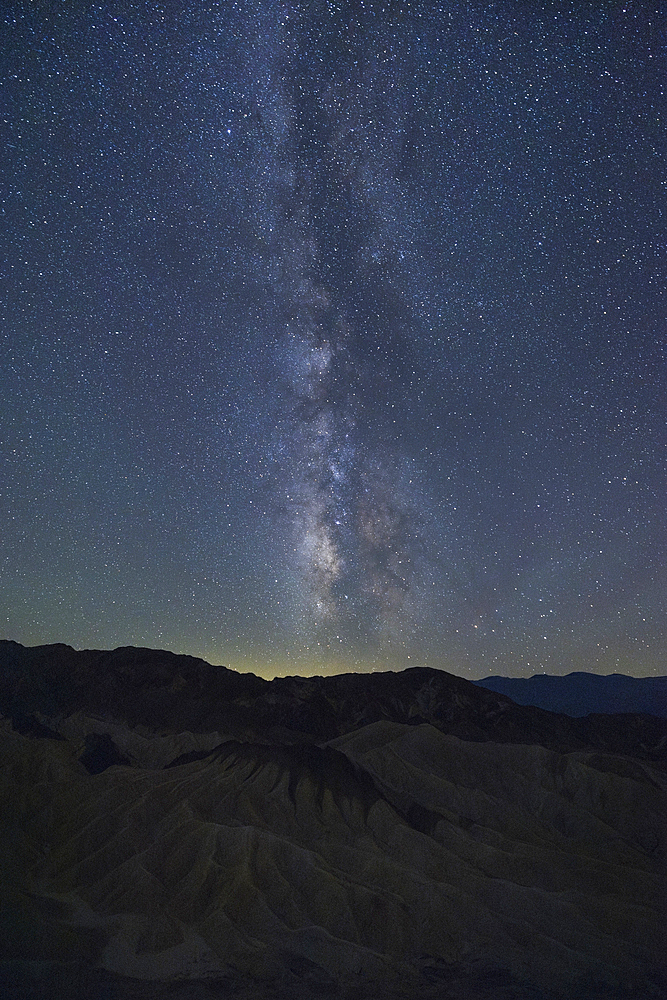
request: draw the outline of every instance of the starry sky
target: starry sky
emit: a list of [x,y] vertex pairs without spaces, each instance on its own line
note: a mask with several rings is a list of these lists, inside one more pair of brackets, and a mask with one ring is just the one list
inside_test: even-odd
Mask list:
[[665,517],[667,384],[667,12],[646,3],[465,2],[444,4],[365,0],[62,3],[7,0],[0,13],[2,73],[0,427],[0,634],[26,644],[57,642],[99,649],[131,644],[171,649],[265,676],[431,666],[470,677],[580,671],[667,674],[667,522]]

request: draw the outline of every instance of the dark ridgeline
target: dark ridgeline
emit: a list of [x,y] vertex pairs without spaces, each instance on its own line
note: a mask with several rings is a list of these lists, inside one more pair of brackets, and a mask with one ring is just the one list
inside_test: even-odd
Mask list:
[[428,1000],[613,1000],[658,1000],[666,994],[661,928],[664,920],[667,720],[648,714],[592,714],[578,718],[517,704],[504,695],[435,669],[417,668],[395,672],[265,680],[189,657],[151,649],[76,650],[61,644],[29,648],[0,641],[0,834],[0,993],[13,998],[152,1000],[212,996],[296,1000],[318,995],[340,1000],[369,995]]
[[657,717],[636,713],[609,719],[592,715],[581,719],[514,702],[506,692],[500,693],[440,670],[415,667],[400,672],[350,673],[324,677],[288,677],[265,681],[250,673],[243,674],[188,656],[144,648],[120,647],[114,650],[76,650],[64,644],[28,647],[9,641],[0,641],[0,713],[13,718],[15,728],[39,730],[49,718],[83,712],[110,716],[136,726],[207,732],[221,728],[257,742],[286,743],[305,740],[326,741],[382,720],[411,725],[426,723],[466,741],[533,744],[564,751],[591,747],[615,753],[630,753],[645,760],[665,760],[667,751],[663,741],[667,728]]
[[667,676],[637,678],[620,674],[600,675],[583,672],[574,672],[564,676],[537,674],[529,678],[515,678],[494,676],[475,681],[476,685],[507,696],[520,705],[537,707],[553,712],[562,713],[575,717],[582,717],[592,713],[616,714],[623,713],[635,713],[650,714],[667,719]]

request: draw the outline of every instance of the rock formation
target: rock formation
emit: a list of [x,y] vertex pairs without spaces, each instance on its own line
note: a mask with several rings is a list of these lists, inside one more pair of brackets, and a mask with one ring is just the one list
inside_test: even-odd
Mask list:
[[648,715],[571,718],[529,708],[443,672],[430,670],[265,681],[186,657],[151,650],[75,651],[63,645],[33,648],[0,642],[0,768],[1,820],[0,992],[9,997],[195,998],[416,997],[458,1000],[664,997],[665,849],[667,722]]

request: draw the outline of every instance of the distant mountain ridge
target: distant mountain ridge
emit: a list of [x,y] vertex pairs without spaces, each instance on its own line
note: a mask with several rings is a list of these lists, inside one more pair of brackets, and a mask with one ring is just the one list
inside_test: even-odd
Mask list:
[[511,698],[517,705],[537,707],[552,712],[565,714],[572,717],[583,717],[593,713],[608,714],[635,713],[650,714],[662,718],[667,718],[667,676],[637,678],[622,674],[600,675],[584,672],[573,672],[564,676],[537,674],[529,678],[515,678],[494,676],[474,681],[476,685]]
[[291,743],[331,739],[383,719],[410,725],[426,723],[463,740],[540,745],[562,751],[591,747],[615,753],[628,753],[653,759],[667,759],[663,723],[636,715],[610,722],[604,714],[581,719],[522,704],[505,694],[437,669],[416,667],[397,672],[351,673],[328,676],[292,676],[265,681],[251,673],[240,673],[193,657],[139,647],[122,647],[112,650],[76,650],[64,644],[24,647],[16,642],[0,640],[0,714],[11,717],[14,728],[28,735],[45,737],[53,719],[66,717],[77,711],[113,717],[128,724],[195,732],[222,730],[239,738],[261,742]]

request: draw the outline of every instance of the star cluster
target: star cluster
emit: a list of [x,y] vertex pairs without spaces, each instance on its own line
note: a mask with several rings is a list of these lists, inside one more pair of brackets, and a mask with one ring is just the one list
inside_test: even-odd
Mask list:
[[338,2],[26,4],[17,0],[3,7],[4,135],[1,199],[3,267],[1,380],[0,593],[4,636],[29,644],[62,641],[78,646],[162,646],[264,674],[431,665],[470,676],[587,670],[645,675],[665,672],[667,555],[665,504],[667,277],[667,18],[644,3],[587,4]]

